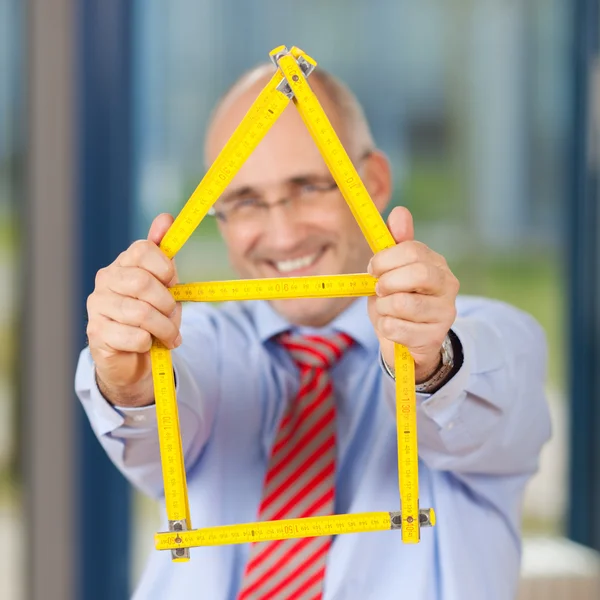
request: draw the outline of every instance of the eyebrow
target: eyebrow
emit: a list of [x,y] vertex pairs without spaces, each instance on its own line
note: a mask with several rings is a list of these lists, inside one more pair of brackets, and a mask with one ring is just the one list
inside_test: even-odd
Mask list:
[[307,174],[296,176],[291,178],[286,181],[287,184],[298,185],[309,183],[316,181],[325,181],[329,182],[332,181],[332,177],[325,174]]
[[[325,174],[316,174],[303,174],[292,177],[286,180],[283,185],[291,186],[296,185],[301,185],[317,181],[333,182],[333,180]],[[250,186],[244,186],[239,189],[224,193],[220,199],[221,203],[226,204],[248,195],[260,195],[261,193],[257,188]]]
[[255,194],[259,194],[258,190],[249,186],[246,186],[222,195],[219,202],[226,204],[231,202],[241,197],[248,195]]

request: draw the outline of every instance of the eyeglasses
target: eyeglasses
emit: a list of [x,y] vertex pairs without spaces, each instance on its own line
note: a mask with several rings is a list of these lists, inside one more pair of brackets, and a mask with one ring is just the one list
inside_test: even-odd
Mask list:
[[[253,190],[243,191],[238,195],[221,202],[218,208],[211,207],[208,214],[217,218],[229,226],[235,226],[239,225],[250,226],[263,225],[267,220],[270,211],[277,206],[286,207],[292,210],[297,214],[303,211],[311,213],[323,207],[323,203],[331,193],[338,189],[337,183],[328,177],[316,177],[314,178],[300,178],[287,184],[287,192],[283,198],[271,203],[267,202],[261,194]],[[369,151],[363,154],[359,162],[363,162],[372,153]]]
[[267,218],[270,210],[277,206],[287,207],[296,212],[307,210],[313,210],[319,207],[320,202],[325,199],[328,194],[338,189],[336,181],[316,180],[290,184],[287,194],[276,202],[270,203],[266,202],[261,195],[255,192],[244,193],[226,202],[220,207],[212,211],[213,215],[228,225],[244,224],[246,225],[263,223]]

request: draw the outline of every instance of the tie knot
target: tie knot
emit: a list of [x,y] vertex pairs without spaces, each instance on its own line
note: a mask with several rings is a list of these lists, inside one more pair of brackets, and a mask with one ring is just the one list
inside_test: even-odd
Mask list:
[[338,333],[330,336],[302,335],[285,333],[278,337],[278,342],[289,352],[298,366],[327,369],[331,368],[342,356],[347,349],[352,345],[353,339],[345,333]]

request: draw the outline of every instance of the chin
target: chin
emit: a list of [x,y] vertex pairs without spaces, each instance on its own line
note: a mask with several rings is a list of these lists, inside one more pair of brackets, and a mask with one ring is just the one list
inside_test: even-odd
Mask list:
[[353,298],[306,298],[302,299],[276,300],[270,302],[276,311],[292,324],[296,325],[314,327],[321,327],[326,325],[331,321],[350,304]]

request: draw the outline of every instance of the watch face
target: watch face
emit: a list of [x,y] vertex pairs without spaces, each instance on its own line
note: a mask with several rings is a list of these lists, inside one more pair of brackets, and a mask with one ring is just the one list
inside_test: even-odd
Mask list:
[[452,364],[453,360],[453,348],[452,341],[449,335],[447,335],[443,343],[442,348],[442,361],[444,365]]

